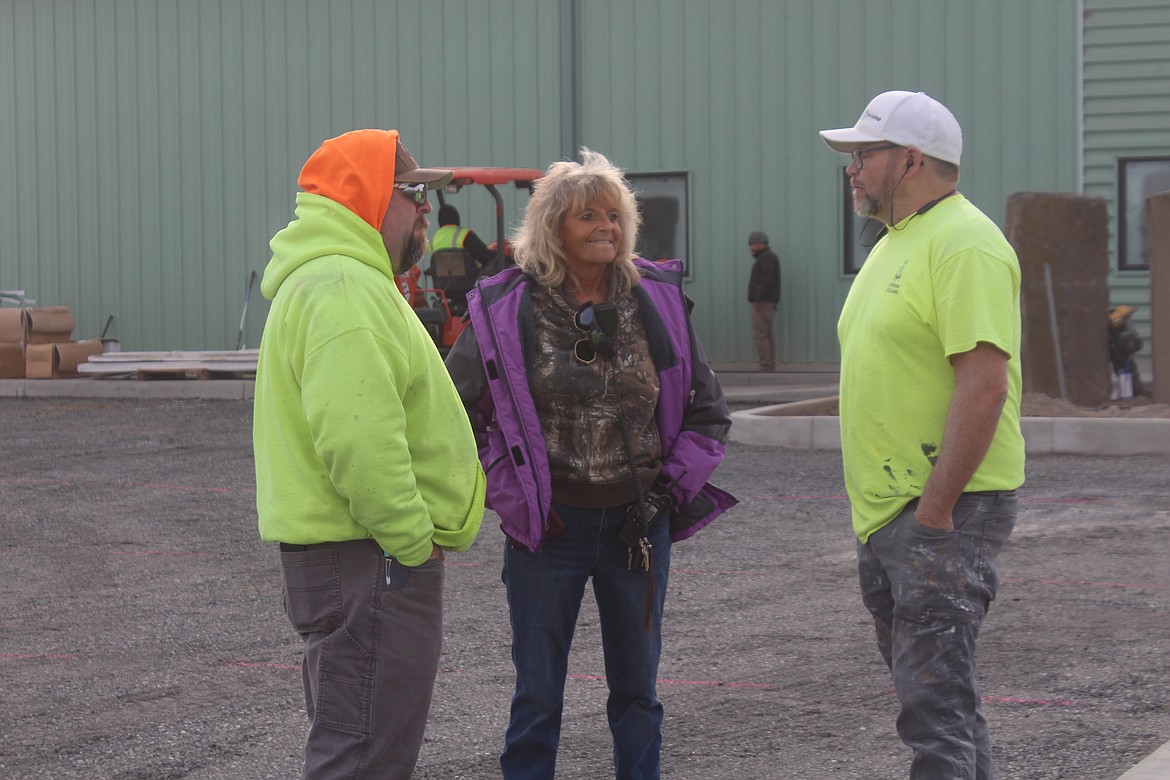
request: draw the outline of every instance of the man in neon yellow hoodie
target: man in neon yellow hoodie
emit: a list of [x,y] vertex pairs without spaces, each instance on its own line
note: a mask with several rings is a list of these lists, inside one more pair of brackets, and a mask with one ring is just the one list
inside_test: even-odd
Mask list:
[[300,173],[295,220],[274,236],[260,291],[273,302],[261,343],[255,391],[253,434],[260,536],[280,544],[284,609],[304,641],[303,682],[310,725],[302,778],[407,778],[412,773],[421,745],[441,648],[444,549],[462,551],[472,545],[482,520],[485,483],[468,417],[430,337],[392,279],[418,262],[423,252],[430,208],[426,191],[446,184],[451,172],[420,168],[392,129],[353,131],[325,142],[309,159]]

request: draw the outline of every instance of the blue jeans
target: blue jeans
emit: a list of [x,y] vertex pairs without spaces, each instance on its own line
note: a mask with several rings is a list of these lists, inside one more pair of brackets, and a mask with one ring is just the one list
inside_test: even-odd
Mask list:
[[554,777],[570,648],[586,583],[591,577],[599,614],[608,688],[607,717],[612,734],[615,776],[620,779],[654,780],[658,779],[663,708],[656,694],[656,680],[661,648],[661,624],[670,560],[669,527],[663,518],[650,529],[649,538],[653,547],[653,598],[650,630],[646,628],[647,574],[630,572],[627,567],[628,546],[616,537],[626,515],[626,506],[601,510],[576,508],[554,503],[554,508],[565,524],[565,533],[545,541],[539,554],[506,543],[502,578],[506,586],[513,637],[512,656],[516,671],[516,688],[511,704],[511,714],[500,762],[505,780],[550,780]]
[[910,776],[914,780],[993,780],[989,733],[976,680],[975,645],[979,628],[999,585],[995,560],[1015,525],[1018,500],[1015,492],[963,493],[952,511],[955,530],[925,528],[913,518],[918,501],[911,501],[896,518],[858,547],[859,577],[863,601],[873,616],[879,648],[892,673],[900,707],[897,726],[900,737],[914,751]]

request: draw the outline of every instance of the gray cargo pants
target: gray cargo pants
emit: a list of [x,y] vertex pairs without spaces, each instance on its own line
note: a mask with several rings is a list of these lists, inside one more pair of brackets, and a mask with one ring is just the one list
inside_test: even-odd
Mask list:
[[307,712],[311,724],[305,747],[304,780],[327,778],[406,779],[412,774],[421,746],[441,650],[444,562],[440,556],[412,569],[386,557],[375,541],[368,540],[300,546],[282,545],[281,558],[285,611],[304,641],[303,678]]
[[914,750],[910,776],[914,780],[993,780],[990,740],[976,680],[975,645],[981,622],[997,592],[996,558],[1014,527],[1018,502],[1015,491],[962,494],[952,511],[955,531],[939,530],[922,526],[913,517],[918,501],[912,500],[895,519],[858,546],[859,581],[864,604],[873,615],[879,649],[891,670],[901,709],[897,722],[898,735]]

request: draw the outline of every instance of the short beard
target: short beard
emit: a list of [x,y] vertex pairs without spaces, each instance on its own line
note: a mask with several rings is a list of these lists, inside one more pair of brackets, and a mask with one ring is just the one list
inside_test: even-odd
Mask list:
[[901,182],[901,178],[895,179],[895,163],[892,159],[886,166],[886,173],[881,184],[884,191],[876,197],[871,197],[868,189],[865,196],[855,207],[856,213],[864,217],[877,219],[885,223],[891,216],[894,195]]
[[402,255],[399,259],[399,267],[395,273],[402,274],[408,271],[420,262],[425,253],[425,242],[420,236],[419,232],[412,232],[403,247]]
[[[888,211],[890,204],[890,196],[893,194],[888,192],[875,198],[871,196],[867,190],[865,195],[855,206],[855,210],[858,215],[869,218],[883,219],[883,215]],[[883,182],[884,187],[887,182]]]
[[858,215],[867,218],[880,218],[885,204],[880,201],[876,201],[866,196],[856,205],[855,210]]

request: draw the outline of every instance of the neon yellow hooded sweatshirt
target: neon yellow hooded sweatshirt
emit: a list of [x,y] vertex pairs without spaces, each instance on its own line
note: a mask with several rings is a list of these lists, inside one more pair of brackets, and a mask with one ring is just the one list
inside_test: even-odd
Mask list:
[[410,567],[426,561],[433,545],[461,552],[472,545],[482,520],[485,482],[469,420],[434,344],[394,282],[392,266],[380,233],[355,213],[329,197],[303,192],[297,194],[296,219],[271,240],[272,257],[264,274],[260,291],[272,301],[260,349],[255,391],[253,436],[260,536],[265,540],[301,544],[372,538],[388,553]]

